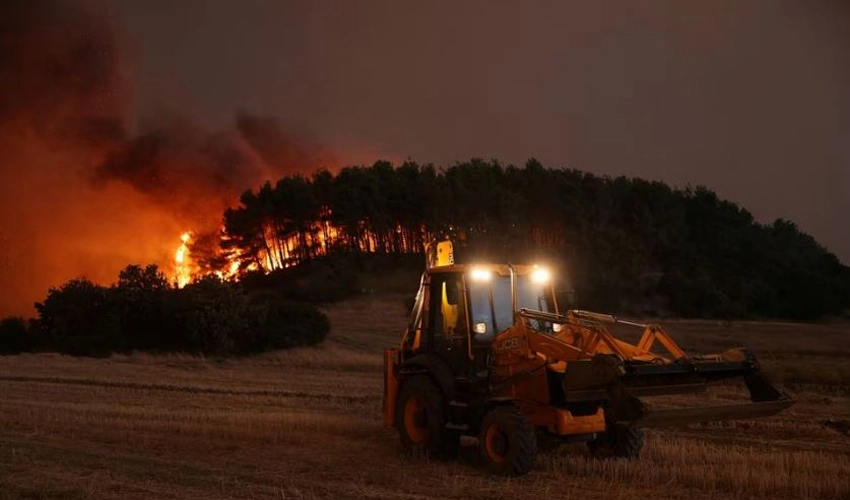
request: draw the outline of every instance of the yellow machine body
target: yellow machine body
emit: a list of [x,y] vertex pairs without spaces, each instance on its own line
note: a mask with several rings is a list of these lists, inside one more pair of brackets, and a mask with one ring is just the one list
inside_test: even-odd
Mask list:
[[[617,450],[614,436],[636,436],[634,428],[772,415],[794,402],[760,376],[757,360],[745,349],[731,349],[721,354],[689,356],[660,325],[624,321],[612,315],[578,310],[559,311],[549,271],[539,266],[490,264],[456,265],[451,243],[443,242],[427,247],[427,263],[408,325],[397,348],[384,350],[384,425],[398,429],[407,449],[444,450],[445,441],[463,433],[480,438],[484,455],[510,461],[515,473],[528,465],[510,454],[518,452],[505,444],[519,438],[504,429],[531,428],[554,438],[587,440],[597,448]],[[751,394],[751,403],[713,407],[678,409],[650,412],[638,396],[701,391],[708,382],[742,376]],[[615,337],[604,325],[617,323],[642,329],[637,344]],[[492,424],[501,417],[510,423]]]

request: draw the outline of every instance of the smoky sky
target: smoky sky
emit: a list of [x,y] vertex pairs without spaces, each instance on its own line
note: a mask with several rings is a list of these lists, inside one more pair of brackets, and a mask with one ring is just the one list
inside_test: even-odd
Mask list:
[[235,110],[246,109],[279,118],[287,126],[314,134],[346,163],[367,163],[381,157],[449,165],[475,156],[518,164],[533,156],[550,166],[576,168],[604,175],[625,175],[665,181],[679,187],[704,185],[749,209],[760,223],[786,217],[850,264],[850,139],[850,8],[846,2],[753,1],[547,2],[474,1],[450,2],[375,1],[349,2],[182,1],[178,2],[124,0],[105,8],[130,41],[136,97],[134,125],[141,128],[164,113],[186,114],[213,128],[232,121]]
[[285,128],[276,117],[242,111],[233,113],[227,122],[211,126],[181,113],[162,113],[141,124],[137,117],[147,111],[136,107],[134,65],[130,44],[122,28],[109,13],[110,4],[81,0],[9,0],[0,2],[0,315],[33,313],[33,303],[44,298],[48,289],[78,276],[108,285],[125,265],[155,263],[168,275],[174,272],[174,255],[182,233],[188,231],[197,236],[219,232],[224,209],[236,203],[241,192],[284,174],[313,172],[317,166],[334,167],[332,155],[305,134]]
[[80,275],[108,284],[126,264],[155,262],[168,271],[182,231],[207,232],[220,228],[222,211],[246,189],[282,175],[390,159],[450,165],[476,156],[520,165],[533,156],[548,166],[574,168],[609,176],[625,175],[665,181],[678,187],[704,185],[749,209],[761,223],[788,218],[850,264],[850,140],[850,4],[845,2],[727,1],[703,2],[425,2],[391,1],[333,2],[154,0],[7,0],[0,3],[0,314],[30,314],[48,288]]

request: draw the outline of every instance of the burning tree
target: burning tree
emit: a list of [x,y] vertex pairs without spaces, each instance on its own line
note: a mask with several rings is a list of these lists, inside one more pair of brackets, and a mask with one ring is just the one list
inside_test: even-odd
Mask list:
[[[239,261],[239,271],[255,269],[267,272],[291,266],[338,250],[360,252],[399,253],[419,253],[432,231],[428,228],[436,225],[435,221],[426,220],[437,196],[436,173],[432,166],[421,167],[413,163],[406,163],[395,170],[389,162],[378,162],[370,168],[352,167],[342,169],[336,177],[326,171],[319,171],[309,178],[298,175],[281,178],[274,186],[268,182],[256,190],[246,191],[240,198],[240,205],[225,212],[221,246],[230,263]],[[209,273],[223,268],[203,268]]]

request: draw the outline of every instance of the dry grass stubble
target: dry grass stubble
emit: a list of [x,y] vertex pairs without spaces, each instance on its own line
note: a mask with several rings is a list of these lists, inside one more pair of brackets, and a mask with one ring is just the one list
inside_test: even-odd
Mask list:
[[[380,418],[381,393],[380,348],[394,344],[405,320],[401,297],[354,300],[329,309],[334,330],[325,345],[240,359],[221,360],[188,356],[155,356],[140,354],[102,359],[79,359],[49,354],[0,357],[0,499],[15,498],[529,498],[548,496],[563,498],[850,498],[850,437],[824,422],[850,421],[850,391],[842,374],[849,363],[845,352],[848,326],[751,323],[669,322],[666,327],[685,347],[711,351],[746,343],[757,348],[767,368],[782,376],[793,369],[792,389],[799,403],[779,416],[761,420],[701,425],[651,432],[644,455],[638,460],[597,461],[588,457],[582,445],[571,445],[539,459],[537,469],[523,478],[494,478],[477,466],[475,449],[464,449],[460,460],[447,463],[405,459],[399,455],[394,433],[382,428]],[[708,394],[712,401],[740,397],[730,388],[723,387]],[[801,334],[807,340],[805,356],[794,356]]]

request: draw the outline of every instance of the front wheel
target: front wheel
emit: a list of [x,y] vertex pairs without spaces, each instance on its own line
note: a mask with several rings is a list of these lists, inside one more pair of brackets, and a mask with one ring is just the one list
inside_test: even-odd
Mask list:
[[600,433],[597,438],[587,443],[589,449],[592,455],[599,458],[637,458],[639,455],[645,443],[645,432],[641,429],[635,428],[620,424],[609,423],[604,433]]
[[536,460],[537,448],[535,429],[529,420],[515,406],[495,406],[486,414],[480,427],[479,444],[482,457],[486,464],[493,472],[503,475],[524,475],[532,469]]
[[397,401],[396,418],[396,427],[399,433],[402,449],[406,454],[414,456],[429,456],[435,458],[451,457],[457,450],[457,438],[454,432],[444,429],[445,420],[444,411],[444,399],[442,393],[435,383],[427,376],[413,376],[402,383]]

